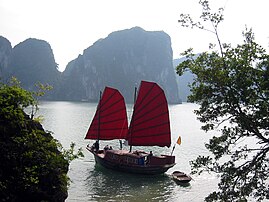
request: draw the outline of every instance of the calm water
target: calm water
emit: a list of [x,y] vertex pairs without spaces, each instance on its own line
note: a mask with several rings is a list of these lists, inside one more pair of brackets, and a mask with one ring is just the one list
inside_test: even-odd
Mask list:
[[[69,102],[41,102],[40,107],[39,114],[43,115],[44,119],[43,124],[45,130],[52,131],[55,138],[59,140],[64,147],[68,148],[71,142],[75,142],[77,147],[82,147],[84,152],[85,158],[73,161],[70,166],[69,175],[72,181],[69,188],[69,196],[66,201],[173,201],[182,201],[186,202],[191,201],[203,201],[204,197],[217,188],[217,179],[214,175],[205,174],[198,176],[192,176],[194,179],[189,186],[183,187],[178,185],[169,177],[173,171],[178,170],[189,173],[190,169],[189,161],[192,160],[199,155],[208,154],[207,150],[204,148],[204,144],[210,138],[210,134],[207,134],[200,130],[200,124],[193,112],[197,105],[185,103],[180,105],[173,105],[169,106],[173,146],[180,134],[183,143],[176,146],[174,153],[176,157],[176,165],[165,174],[160,176],[149,176],[126,174],[106,169],[95,165],[94,158],[85,148],[88,143],[92,144],[94,141],[84,140],[85,135],[95,112],[96,104],[91,103]],[[155,153],[171,153],[171,148],[163,148],[156,147],[152,148],[141,148],[148,151],[151,150]],[[119,147],[118,141],[114,141],[111,145],[115,148]],[[127,106],[128,110],[128,114],[131,114],[131,106]],[[109,143],[107,142],[101,142],[101,147]],[[138,146],[133,149],[141,149]]]

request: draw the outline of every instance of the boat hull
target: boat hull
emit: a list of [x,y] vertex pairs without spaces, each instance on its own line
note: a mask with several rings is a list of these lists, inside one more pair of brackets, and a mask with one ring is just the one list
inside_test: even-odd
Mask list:
[[[166,171],[175,165],[174,156],[165,156],[157,157],[153,156],[152,159],[157,158],[162,158],[163,162],[159,163],[153,160],[148,162],[143,162],[142,160],[143,160],[145,156],[140,158],[137,158],[133,155],[125,153],[123,154],[117,155],[118,151],[111,151],[105,154],[102,151],[99,153],[89,150],[94,155],[95,161],[98,164],[106,168],[118,171],[137,174],[150,175],[156,175],[165,173]],[[124,160],[129,158],[129,162]],[[142,159],[141,161],[139,163],[139,159]],[[137,163],[136,164],[136,159],[138,159]],[[167,160],[164,164],[164,160]],[[117,157],[119,158],[114,158]]]
[[172,173],[172,177],[174,181],[178,184],[188,184],[192,179],[191,177],[184,173],[179,171],[175,171]]

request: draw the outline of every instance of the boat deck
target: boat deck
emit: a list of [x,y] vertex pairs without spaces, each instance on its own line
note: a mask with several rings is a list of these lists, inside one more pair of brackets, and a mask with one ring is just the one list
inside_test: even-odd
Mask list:
[[149,153],[142,151],[137,150],[132,152],[130,152],[126,150],[109,150],[106,152],[112,153],[118,155],[131,156],[129,157],[139,158],[144,157],[149,155]]

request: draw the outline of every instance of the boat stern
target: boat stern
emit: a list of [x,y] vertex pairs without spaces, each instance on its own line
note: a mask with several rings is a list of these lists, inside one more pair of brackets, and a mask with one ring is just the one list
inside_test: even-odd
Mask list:
[[163,155],[159,156],[151,156],[149,159],[150,166],[151,165],[175,165],[175,156],[166,155]]
[[165,157],[166,161],[166,164],[175,164],[175,156],[167,155],[163,155],[161,156]]

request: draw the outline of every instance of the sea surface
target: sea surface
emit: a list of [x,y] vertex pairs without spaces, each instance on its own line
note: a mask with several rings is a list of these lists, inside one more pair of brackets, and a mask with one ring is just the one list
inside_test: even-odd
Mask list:
[[[154,154],[170,154],[179,136],[181,136],[182,145],[176,145],[173,153],[176,157],[176,165],[163,175],[157,176],[151,176],[137,175],[117,172],[103,168],[95,164],[94,157],[85,149],[87,144],[91,144],[95,141],[85,140],[84,138],[95,112],[97,104],[84,102],[40,102],[38,115],[42,115],[44,119],[42,123],[44,129],[53,132],[53,137],[60,141],[64,148],[68,148],[71,142],[75,143],[77,148],[83,148],[84,158],[75,160],[71,163],[68,175],[71,180],[68,192],[68,197],[66,201],[71,202],[82,201],[132,201],[136,202],[153,201],[169,201],[195,202],[204,201],[204,198],[211,192],[217,189],[218,177],[212,174],[204,173],[201,175],[192,175],[193,179],[188,186],[181,186],[176,184],[171,178],[171,173],[176,170],[182,171],[186,173],[190,173],[191,169],[189,162],[194,159],[199,155],[205,155],[209,154],[204,145],[213,134],[204,132],[200,129],[201,125],[193,111],[199,108],[197,104],[185,103],[177,105],[170,105],[169,108],[172,138],[172,145],[170,148],[150,147],[133,147],[133,150],[142,149],[148,151],[152,150]],[[119,141],[114,141],[110,142],[106,141],[101,142],[101,148],[108,144],[112,145],[114,149],[119,147]],[[132,105],[127,105],[128,118],[130,118],[132,113]],[[125,149],[130,149],[126,146]]]

